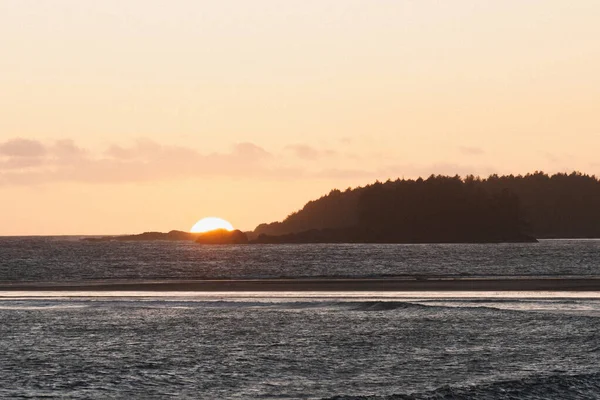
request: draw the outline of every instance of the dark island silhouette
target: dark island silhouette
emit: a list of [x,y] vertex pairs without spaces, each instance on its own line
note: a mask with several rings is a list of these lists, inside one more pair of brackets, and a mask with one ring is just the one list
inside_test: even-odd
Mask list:
[[[457,238],[462,235],[471,236],[480,230],[480,241],[487,241],[492,236],[505,236],[516,229],[516,217],[520,220],[520,232],[536,238],[600,238],[600,179],[578,172],[549,175],[542,172],[536,172],[531,174],[502,176],[492,175],[487,178],[476,177],[471,175],[464,178],[433,175],[426,179],[409,180],[401,179],[373,184],[343,191],[334,190],[319,199],[309,202],[300,210],[291,214],[282,221],[259,225],[251,235],[252,240],[263,234],[269,236],[294,235],[311,230],[328,230],[347,229],[361,225],[380,227],[387,225],[405,233],[393,234],[410,238],[410,230],[414,232],[414,238],[425,241],[446,238],[454,231]],[[512,229],[493,215],[494,209],[499,212],[498,216],[512,212]],[[456,225],[465,225],[462,229]]]
[[195,241],[204,244],[244,244],[248,243],[248,239],[247,234],[238,230],[228,231],[224,229],[215,230],[203,233],[194,233],[174,230],[167,233],[157,232],[146,232],[141,234],[117,236],[109,236],[97,238],[84,238],[85,241],[95,242],[118,241]]
[[218,229],[216,230],[210,231],[203,233],[197,235],[196,242],[200,244],[246,244],[249,242],[246,234],[240,230],[236,230],[230,231],[223,229]]
[[309,202],[300,210],[291,214],[282,221],[259,225],[253,232],[221,231],[206,234],[172,231],[167,233],[151,232],[135,235],[85,239],[95,241],[146,241],[150,240],[193,241],[203,244],[288,243],[461,243],[532,242],[539,238],[600,238],[600,181],[595,177],[578,172],[549,175],[541,172],[526,175],[490,176],[486,178],[433,175],[428,178],[389,180],[342,191],[335,189],[323,197]]
[[426,179],[389,181],[385,183],[377,182],[368,186],[344,192],[332,191],[328,196],[307,204],[303,210],[291,215],[281,223],[261,225],[255,231],[257,243],[451,243],[530,242],[537,240],[528,234],[519,200],[509,189],[488,190],[458,177],[436,176]]
[[109,236],[94,238],[84,238],[85,241],[95,242],[116,241],[155,241],[159,240],[166,241],[192,241],[197,239],[199,234],[175,230],[166,233],[160,232],[145,232],[140,234],[116,236]]

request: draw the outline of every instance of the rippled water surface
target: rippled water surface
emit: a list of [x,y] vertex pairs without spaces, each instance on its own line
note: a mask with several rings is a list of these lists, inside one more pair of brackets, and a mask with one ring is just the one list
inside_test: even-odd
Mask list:
[[[254,293],[181,293],[175,294],[113,293],[54,293],[0,292],[0,398],[104,399],[108,398],[271,399],[596,399],[600,397],[600,293],[410,293]],[[414,275],[433,276],[542,275],[597,276],[600,265],[600,241],[545,241],[535,244],[455,245],[342,245],[206,246],[174,242],[90,243],[74,238],[0,238],[0,281],[75,281],[95,279],[310,277],[329,276],[370,277]]]
[[70,281],[96,279],[205,278],[328,277],[350,276],[355,277],[376,277],[394,275],[517,275],[576,275],[581,276],[600,275],[600,240],[555,240],[523,244],[436,244],[414,245],[260,245],[238,246],[204,246],[186,242],[108,242],[96,243],[84,242],[76,238],[47,238],[0,238],[0,281]]
[[264,298],[76,298],[29,298],[0,300],[0,396],[7,398],[163,398],[167,397],[220,399],[283,398],[359,398],[372,395],[397,398],[439,398],[452,393],[457,398],[591,399],[600,397],[600,299],[449,299],[305,298],[270,298],[267,293]]

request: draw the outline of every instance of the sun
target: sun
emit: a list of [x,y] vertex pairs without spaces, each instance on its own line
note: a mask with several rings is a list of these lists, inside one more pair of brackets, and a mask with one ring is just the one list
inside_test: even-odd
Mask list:
[[202,219],[195,224],[191,229],[191,233],[202,233],[220,229],[223,229],[229,231],[233,231],[234,229],[231,223],[223,219],[215,217],[208,217]]

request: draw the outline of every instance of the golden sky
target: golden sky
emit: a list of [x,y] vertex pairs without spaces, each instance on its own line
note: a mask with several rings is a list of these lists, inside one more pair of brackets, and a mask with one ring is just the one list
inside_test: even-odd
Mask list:
[[200,218],[213,215],[227,219],[237,228],[252,229],[258,224],[279,219],[332,189],[360,185],[379,179],[437,174],[472,174],[580,171],[600,175],[600,2],[596,0],[411,1],[407,0],[177,0],[0,0],[0,235],[35,234],[105,234],[178,229],[187,230]]

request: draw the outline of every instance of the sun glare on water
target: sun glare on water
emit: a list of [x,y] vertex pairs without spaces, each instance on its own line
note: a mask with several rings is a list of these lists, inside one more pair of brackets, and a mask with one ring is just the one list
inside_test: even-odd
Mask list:
[[208,217],[202,219],[195,224],[191,229],[191,233],[202,233],[220,229],[224,229],[228,231],[234,230],[232,224],[225,220],[220,218],[214,217]]

